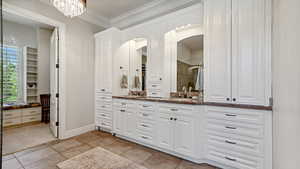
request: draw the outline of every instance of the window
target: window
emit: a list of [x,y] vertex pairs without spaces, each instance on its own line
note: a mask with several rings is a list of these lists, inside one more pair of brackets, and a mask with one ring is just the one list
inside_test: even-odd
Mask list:
[[7,104],[20,103],[24,102],[23,91],[22,69],[22,60],[21,49],[17,47],[13,46],[8,46],[4,45],[3,48],[3,100],[4,104]]

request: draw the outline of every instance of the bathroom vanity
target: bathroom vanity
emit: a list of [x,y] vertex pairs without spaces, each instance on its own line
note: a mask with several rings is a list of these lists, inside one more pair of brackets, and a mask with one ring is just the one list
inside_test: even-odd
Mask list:
[[[195,5],[123,30],[113,27],[95,35],[95,123],[97,128],[108,131],[119,137],[198,163],[208,163],[222,168],[251,169],[272,169],[272,106],[271,83],[271,0],[248,0],[244,1],[232,0],[208,0]],[[170,98],[170,92],[190,92],[200,93],[197,99],[183,98]],[[146,93],[146,96],[129,96],[130,91],[140,91]]]

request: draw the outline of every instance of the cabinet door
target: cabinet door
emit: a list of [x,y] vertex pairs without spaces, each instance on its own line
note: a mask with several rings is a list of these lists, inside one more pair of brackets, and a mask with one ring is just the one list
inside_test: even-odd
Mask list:
[[173,134],[174,128],[173,120],[170,120],[171,116],[168,114],[164,113],[160,113],[158,114],[157,123],[157,136],[158,146],[162,148],[168,149],[169,150],[173,150]]
[[108,92],[112,92],[112,58],[112,41],[111,37],[107,37],[105,42],[103,42],[103,52],[102,59],[103,57],[102,67],[102,80],[103,86]]
[[232,86],[233,101],[240,104],[247,104],[264,105],[266,102],[266,91],[268,87],[266,87],[266,71],[268,46],[266,46],[266,12],[265,8],[266,0],[233,0],[232,7],[233,16],[232,23],[233,21],[232,33],[232,67],[233,77],[232,82],[233,82]]
[[191,116],[183,115],[181,115],[177,114],[175,119],[175,123],[174,131],[175,129],[174,138],[174,150],[178,153],[185,155],[192,156],[194,155],[194,150],[196,149],[195,144],[195,138],[196,140],[195,131],[195,118]]
[[103,63],[102,58],[102,50],[103,46],[102,41],[100,37],[96,37],[95,42],[95,89],[97,90],[101,90],[103,89],[102,82],[102,61]]
[[123,127],[124,129],[123,125],[123,121],[125,110],[121,110],[121,109],[116,108],[114,109],[113,124],[114,132],[117,134],[123,135],[123,129],[124,131]]
[[226,103],[231,101],[231,36],[231,0],[206,0],[205,3],[205,17],[204,54],[204,87],[205,101],[210,102],[222,102]]
[[135,133],[137,126],[137,120],[136,120],[137,118],[134,112],[128,111],[127,111],[123,114],[125,115],[124,120],[124,135],[127,137],[131,138],[135,138],[136,135],[136,131]]

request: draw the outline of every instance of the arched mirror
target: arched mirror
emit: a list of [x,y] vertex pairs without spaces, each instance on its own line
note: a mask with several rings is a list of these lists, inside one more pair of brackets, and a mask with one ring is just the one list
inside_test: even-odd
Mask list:
[[170,71],[166,71],[169,76],[168,81],[169,79],[170,92],[174,94],[175,93],[185,97],[200,96],[200,98],[203,94],[203,82],[204,78],[203,71],[203,56],[204,36],[201,27],[198,25],[189,25],[191,24],[179,27],[165,34],[165,49],[166,54],[165,65]]
[[[126,42],[121,45],[120,52],[121,50],[122,59],[121,63],[127,63],[127,65],[120,66],[121,76],[120,83],[120,87],[123,89],[127,89],[131,92],[140,92],[146,91],[147,68],[148,52],[148,43],[147,39],[143,38],[136,38]],[[138,93],[137,95],[141,95],[142,94]]]

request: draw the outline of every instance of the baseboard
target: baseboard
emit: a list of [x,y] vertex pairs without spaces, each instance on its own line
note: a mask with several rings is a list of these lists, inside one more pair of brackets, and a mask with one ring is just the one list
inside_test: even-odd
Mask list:
[[63,137],[63,139],[65,139],[79,135],[87,132],[95,130],[95,124],[91,124],[89,125],[88,125],[78,128],[70,130],[65,131],[65,133]]

